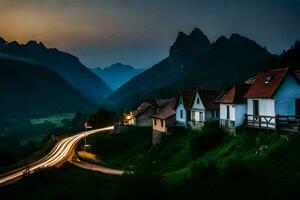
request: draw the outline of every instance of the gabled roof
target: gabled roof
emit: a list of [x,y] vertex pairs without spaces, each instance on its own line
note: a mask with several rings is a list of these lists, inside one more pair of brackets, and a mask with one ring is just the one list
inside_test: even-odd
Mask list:
[[190,109],[190,105],[191,105],[194,93],[194,90],[186,90],[180,89],[177,96],[175,104],[176,108],[179,102],[180,98],[182,99],[184,108],[186,109]]
[[147,110],[150,108],[153,108],[154,110],[154,106],[150,103],[148,102],[144,102],[137,108],[138,109],[134,111],[133,115],[136,117],[137,117],[142,114]]
[[269,98],[273,97],[279,87],[289,73],[290,72],[289,68],[280,68],[282,69],[278,69],[267,71],[269,72],[260,73],[256,76],[256,80],[244,96],[246,98]]
[[243,102],[245,99],[243,98],[244,96],[247,92],[251,86],[250,84],[238,84],[234,86],[221,97],[217,102],[220,103],[227,103],[231,104]]
[[190,106],[192,106],[195,99],[197,93],[198,93],[203,104],[203,106],[207,109],[217,109],[219,108],[219,104],[217,102],[221,96],[222,96],[223,92],[222,90],[207,90],[199,89],[201,90],[196,90],[196,91],[193,96],[192,101]]
[[161,108],[166,106],[170,103],[175,103],[175,99],[173,96],[172,98],[166,99],[155,99],[156,105],[157,107]]
[[176,114],[175,110],[171,107],[168,107],[166,108],[161,112],[157,114],[151,116],[152,118],[161,119],[165,120],[175,115]]
[[169,101],[161,111],[162,112],[160,112],[156,114],[151,116],[153,118],[162,119],[164,120],[169,118],[175,115],[176,113],[174,109],[175,105],[175,99],[172,100],[174,101]]

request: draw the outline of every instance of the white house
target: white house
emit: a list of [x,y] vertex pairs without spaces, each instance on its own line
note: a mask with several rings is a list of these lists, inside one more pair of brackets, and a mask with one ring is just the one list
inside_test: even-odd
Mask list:
[[291,118],[297,119],[298,117],[296,115],[300,116],[300,87],[299,80],[294,72],[293,72],[288,68],[284,68],[280,69],[272,70],[264,73],[260,73],[256,76],[256,80],[247,92],[244,97],[247,98],[247,106],[246,125],[249,126],[264,128],[277,128],[278,117],[284,117],[289,116],[289,120]]
[[219,105],[216,101],[220,98],[222,94],[222,90],[196,90],[194,93],[192,100],[191,109],[191,122],[190,124],[192,128],[201,128],[204,124],[204,122],[212,120],[218,120],[219,116]]
[[251,85],[249,84],[237,84],[225,93],[218,101],[220,104],[220,116],[219,123],[221,128],[223,128],[231,133],[235,134],[235,129],[243,124],[244,120],[244,117],[247,112],[247,99],[243,98],[246,93],[249,89]]
[[186,127],[188,124],[190,120],[190,108],[194,91],[192,90],[179,90],[176,100],[175,106],[176,116],[176,125]]

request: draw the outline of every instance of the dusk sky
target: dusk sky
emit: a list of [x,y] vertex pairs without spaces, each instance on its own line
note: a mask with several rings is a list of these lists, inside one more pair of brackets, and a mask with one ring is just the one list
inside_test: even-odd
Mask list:
[[246,36],[256,41],[273,53],[279,53],[284,49],[288,48],[294,43],[296,39],[300,39],[300,0],[254,0],[248,1],[218,0],[214,1],[208,0],[104,0],[0,0],[0,36],[9,41],[15,40],[22,43],[32,40],[43,41],[47,47],[55,47],[71,53],[79,57],[82,62],[88,67],[107,66],[116,62],[121,62],[138,67],[149,67],[166,57],[170,46],[175,40],[178,31],[190,32],[194,27],[198,27],[213,41],[221,35],[229,36],[233,32]]

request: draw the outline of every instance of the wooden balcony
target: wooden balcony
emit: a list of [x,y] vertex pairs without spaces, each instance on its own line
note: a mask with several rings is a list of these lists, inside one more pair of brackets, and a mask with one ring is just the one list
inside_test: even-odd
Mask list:
[[300,132],[300,116],[294,116],[280,115],[272,116],[252,115],[247,115],[246,113],[245,118],[245,126],[247,127],[254,128],[269,129],[285,131],[294,132]]

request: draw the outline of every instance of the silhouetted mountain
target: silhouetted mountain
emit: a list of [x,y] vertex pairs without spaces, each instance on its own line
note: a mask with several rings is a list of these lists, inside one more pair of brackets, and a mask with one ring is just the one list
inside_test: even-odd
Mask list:
[[205,55],[209,48],[211,44],[206,35],[204,35],[202,31],[197,28],[193,30],[189,36],[182,32],[179,32],[178,36],[175,42],[171,47],[169,53],[169,58],[170,58],[175,62],[177,62],[181,64],[192,64],[194,59],[199,58],[203,58],[204,54]]
[[26,117],[34,115],[43,115],[70,112],[78,112],[80,111],[85,112],[90,111],[95,108],[95,105],[85,98],[75,89],[58,74],[42,66],[37,65],[20,61],[21,60],[15,60],[10,56],[0,54],[0,103],[1,107],[0,112],[0,117],[7,117],[11,118]]
[[294,45],[289,49],[288,50],[283,52],[280,56],[275,57],[271,60],[270,60],[269,64],[271,68],[286,67],[290,67],[293,69],[295,69],[300,70],[300,41],[296,41]]
[[151,98],[164,97],[169,97],[175,94],[179,88],[195,88],[201,86],[208,88],[216,88],[225,89],[236,83],[243,81],[249,77],[254,75],[258,72],[267,68],[267,61],[272,55],[264,48],[260,46],[255,42],[237,34],[232,34],[230,38],[222,36],[212,44],[207,38],[199,29],[195,29],[190,35],[180,32],[175,42],[170,49],[169,56],[158,64],[140,74],[125,84],[109,97],[124,109],[135,105],[140,101]]
[[48,49],[42,42],[38,43],[35,41],[30,41],[26,44],[20,44],[16,41],[8,43],[6,43],[3,39],[2,44],[0,40],[0,52],[11,55],[35,60],[41,65],[46,67],[58,73],[70,83],[75,88],[80,91],[81,94],[94,102],[98,103],[102,101],[103,97],[111,93],[110,89],[102,79],[98,77],[87,68],[80,62],[78,58],[70,54],[52,48]]
[[4,39],[0,37],[0,47],[1,47],[7,43]]
[[191,71],[183,79],[178,81],[177,86],[201,86],[209,88],[220,88],[225,89],[236,83],[243,81],[251,76],[255,75],[258,72],[267,69],[267,61],[272,55],[264,48],[259,45],[254,41],[237,34],[233,34],[228,38],[222,36],[213,43],[210,48],[204,59],[198,59],[194,64]]
[[100,77],[114,90],[118,89],[119,87],[128,81],[135,76],[143,71],[142,69],[138,69],[133,67],[129,65],[125,65],[121,63],[117,63],[103,69],[101,68],[91,68],[91,69],[96,75]]
[[201,58],[205,56],[210,47],[210,43],[207,37],[196,29],[189,35],[187,35],[181,31],[178,35],[176,40],[170,49],[169,56],[157,64],[138,75],[122,86],[114,93],[109,98],[117,104],[127,103],[132,102],[132,98],[138,102],[142,96],[147,96],[147,93],[166,86],[171,84],[182,78],[183,76],[191,70],[192,65],[195,58]]

